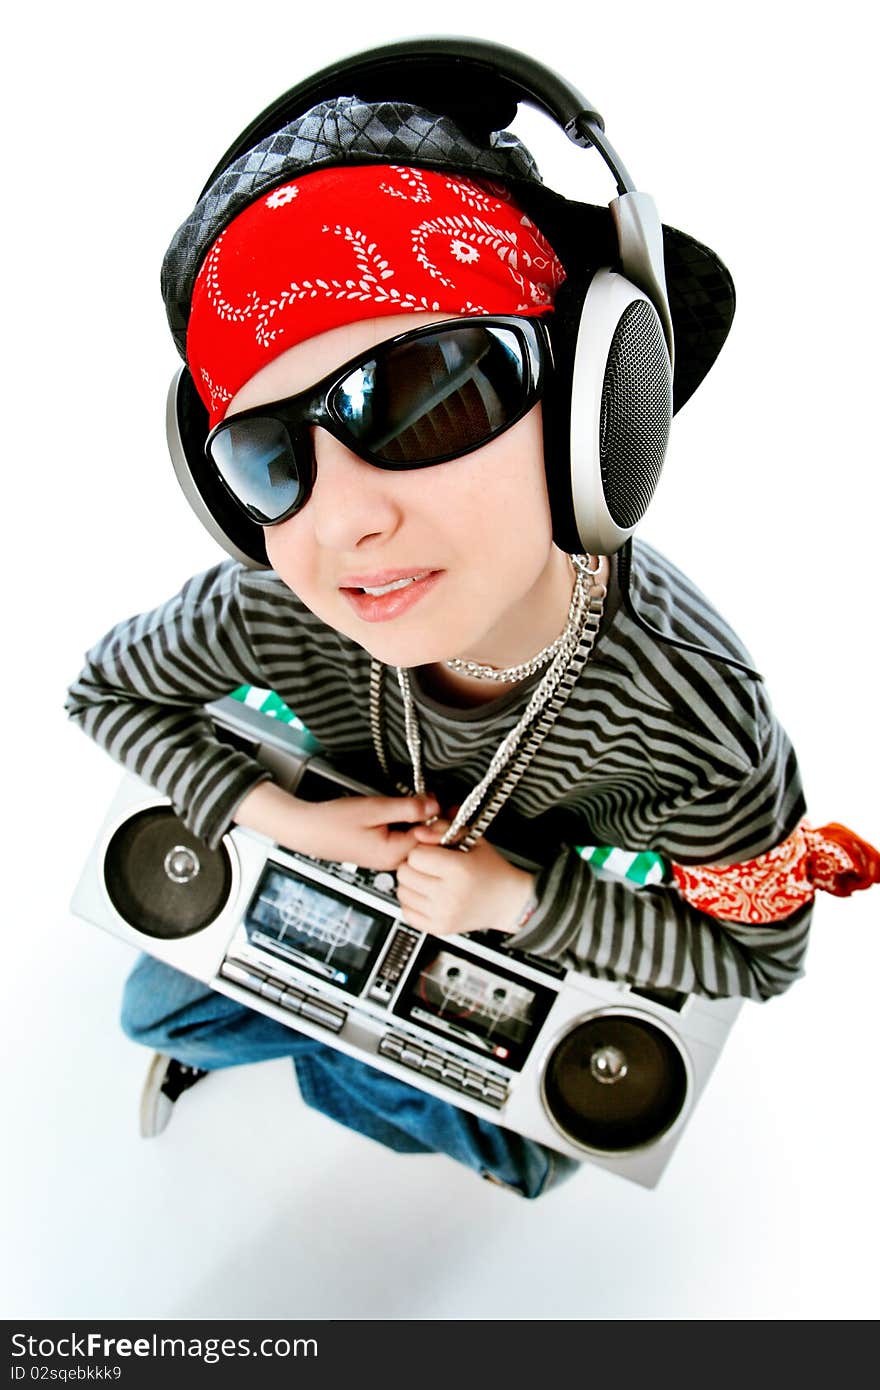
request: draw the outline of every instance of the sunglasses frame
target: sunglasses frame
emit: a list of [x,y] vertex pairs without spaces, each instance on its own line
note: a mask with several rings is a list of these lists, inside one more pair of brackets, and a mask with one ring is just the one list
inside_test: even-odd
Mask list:
[[[548,373],[553,367],[552,346],[546,318],[509,315],[475,315],[427,325],[384,340],[354,357],[306,389],[294,395],[237,412],[217,424],[208,434],[203,448],[210,468],[238,507],[259,526],[276,526],[303,509],[311,496],[317,473],[315,450],[309,430],[312,425],[322,427],[360,459],[384,471],[410,471],[439,465],[479,450],[522,419],[541,398]],[[476,325],[512,329],[520,342],[528,375],[523,404],[510,419],[472,445],[429,460],[400,463],[378,458],[351,436],[344,419],[334,408],[332,396],[354,369],[386,354],[399,345],[421,337],[455,331]],[[221,433],[250,419],[272,419],[284,428],[290,443],[292,457],[310,456],[310,473],[299,500],[270,522],[238,497],[224,477],[211,452],[212,443]]]

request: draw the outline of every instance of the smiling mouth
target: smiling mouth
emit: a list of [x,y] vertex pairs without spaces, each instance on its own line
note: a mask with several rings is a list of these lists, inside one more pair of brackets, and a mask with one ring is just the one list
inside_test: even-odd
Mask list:
[[[409,611],[434,589],[441,579],[443,571],[427,569],[408,574],[394,573],[385,583],[340,585],[340,592],[359,617],[368,622],[385,622],[402,616]],[[371,577],[379,580],[382,576],[380,572]]]
[[425,578],[432,572],[427,570],[407,577],[401,578],[384,585],[375,587],[357,586],[354,592],[361,592],[373,596],[380,596],[407,587],[417,581]]

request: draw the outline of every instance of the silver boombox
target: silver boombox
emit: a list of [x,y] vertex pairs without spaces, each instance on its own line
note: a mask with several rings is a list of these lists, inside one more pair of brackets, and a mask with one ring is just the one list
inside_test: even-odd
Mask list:
[[[393,874],[311,859],[237,826],[212,850],[185,828],[165,798],[135,776],[125,775],[71,901],[73,913],[256,1010],[470,1112],[577,1159],[589,1161],[649,1188],[655,1186],[712,1071],[741,1004],[602,980],[566,970],[553,961],[505,947],[501,933],[483,932],[439,938],[421,934],[401,922]],[[230,698],[206,707],[219,737],[261,760],[281,786],[312,802],[372,790],[329,764],[309,735]],[[508,855],[515,863],[534,868],[520,856]]]

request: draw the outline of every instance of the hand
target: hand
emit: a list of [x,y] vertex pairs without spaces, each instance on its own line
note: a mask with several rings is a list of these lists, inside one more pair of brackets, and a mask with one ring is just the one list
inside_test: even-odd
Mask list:
[[[352,796],[319,803],[297,803],[303,808],[290,837],[290,847],[318,858],[352,863],[377,870],[396,870],[416,845],[415,827],[438,813],[440,807],[433,797],[415,797]],[[391,829],[408,823],[413,823],[413,829]]]
[[418,930],[439,935],[489,929],[512,932],[534,889],[534,876],[512,865],[483,837],[467,854],[438,843],[450,823],[438,820],[430,827],[418,826],[413,833],[417,843],[397,870],[397,894],[405,922]]
[[234,816],[235,822],[267,836],[280,846],[331,861],[352,862],[361,866],[381,870],[395,870],[416,844],[414,829],[391,829],[395,826],[417,824],[436,815],[440,807],[433,797],[352,796],[324,802],[312,803],[295,797],[270,780],[259,783],[244,797]]

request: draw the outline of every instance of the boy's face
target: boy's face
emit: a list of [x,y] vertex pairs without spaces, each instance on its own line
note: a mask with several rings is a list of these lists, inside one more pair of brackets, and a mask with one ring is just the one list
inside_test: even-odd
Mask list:
[[[551,521],[544,474],[540,404],[516,424],[481,449],[449,462],[410,471],[384,471],[362,460],[320,427],[312,429],[317,467],[313,493],[301,512],[263,531],[272,568],[318,617],[387,664],[411,667],[476,652],[508,621],[511,610],[538,586],[552,562]],[[352,357],[393,336],[449,318],[448,313],[384,316],[333,329],[290,348],[251,378],[232,400],[226,415],[300,392]],[[364,587],[381,588],[414,575],[416,581],[375,596],[363,593]]]

